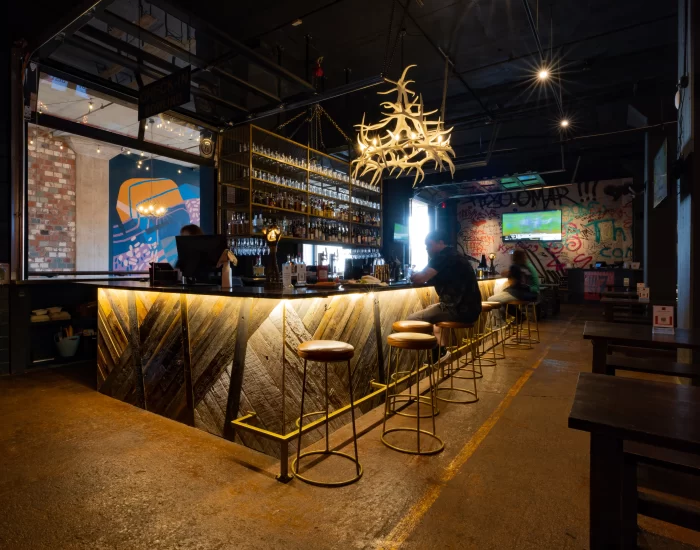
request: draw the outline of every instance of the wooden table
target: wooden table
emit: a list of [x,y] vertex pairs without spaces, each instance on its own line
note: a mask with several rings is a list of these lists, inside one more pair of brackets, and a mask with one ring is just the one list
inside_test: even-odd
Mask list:
[[568,422],[570,428],[590,432],[590,549],[623,547],[627,542],[636,539],[634,532],[624,533],[623,522],[628,519],[625,529],[636,529],[636,518],[625,518],[622,504],[625,467],[623,448],[623,441],[633,441],[684,452],[700,455],[700,388],[681,385],[667,384],[587,373],[581,372]]
[[635,298],[617,298],[604,296],[599,302],[605,306],[604,312],[605,320],[609,322],[615,322],[615,307],[638,307],[643,309],[643,314],[629,320],[632,322],[647,323],[651,323],[651,316],[647,315],[649,311],[648,306],[669,306],[676,307],[676,301],[668,300],[651,300],[643,302],[638,299],[635,294]]
[[617,298],[638,299],[638,295],[636,290],[613,291],[609,290],[607,291],[601,292],[601,298]]
[[672,350],[683,349],[700,350],[700,330],[684,329],[676,329],[674,334],[652,334],[652,327],[618,323],[595,322],[587,321],[584,327],[583,338],[592,341],[593,347],[593,357],[592,372],[605,375],[606,369],[606,356],[610,345]]

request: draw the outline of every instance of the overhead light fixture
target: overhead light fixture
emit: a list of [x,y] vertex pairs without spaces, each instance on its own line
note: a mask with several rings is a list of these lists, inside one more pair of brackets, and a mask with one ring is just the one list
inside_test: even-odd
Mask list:
[[414,81],[406,80],[407,71],[417,65],[410,65],[404,69],[399,81],[385,80],[396,86],[388,91],[378,93],[382,95],[397,92],[396,102],[384,102],[380,105],[388,111],[384,119],[375,124],[365,124],[364,114],[361,124],[355,126],[360,130],[357,138],[361,156],[353,161],[353,177],[371,174],[371,185],[377,184],[384,169],[388,169],[391,176],[398,170],[396,177],[415,172],[414,186],[425,178],[423,165],[428,162],[433,162],[436,170],[443,171],[446,164],[453,176],[455,168],[451,158],[456,155],[450,145],[450,135],[452,128],[445,130],[442,119],[428,120],[427,117],[437,112],[437,110],[425,112],[422,97],[407,87]]
[[567,128],[569,125],[570,124],[568,119],[565,118],[560,121],[560,126],[563,128]]
[[180,169],[178,169],[178,174],[181,174],[182,172],[182,170]]
[[93,109],[93,105],[92,101],[90,101],[88,107],[89,105],[89,111],[92,111]]
[[148,171],[150,168],[151,167],[147,166],[144,168]]
[[100,146],[98,144],[97,149],[97,153],[100,154],[101,152]]
[[302,23],[302,19],[296,19],[290,24],[294,27],[300,26]]
[[543,68],[538,71],[538,79],[541,81],[545,81],[549,79],[550,75],[549,69]]

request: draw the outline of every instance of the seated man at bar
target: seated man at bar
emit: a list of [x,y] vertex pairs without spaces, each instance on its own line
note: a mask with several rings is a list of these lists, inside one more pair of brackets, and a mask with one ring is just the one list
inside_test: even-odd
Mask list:
[[[518,248],[512,251],[512,263],[507,271],[503,272],[503,276],[508,278],[505,288],[500,292],[488,298],[488,302],[498,302],[505,305],[509,302],[516,301],[537,301],[539,290],[539,278],[534,267],[527,259],[527,255],[523,249]],[[501,315],[503,315],[504,308],[501,308]]]
[[[481,296],[475,273],[467,257],[457,252],[453,247],[446,244],[447,238],[443,232],[433,231],[427,235],[425,242],[429,258],[429,262],[426,268],[410,277],[414,284],[430,283],[434,286],[440,301],[409,316],[408,320],[421,320],[435,324],[444,321],[453,321],[467,323],[472,323],[476,321],[481,313]],[[445,345],[440,339],[440,329],[435,325],[434,331],[439,343]]]

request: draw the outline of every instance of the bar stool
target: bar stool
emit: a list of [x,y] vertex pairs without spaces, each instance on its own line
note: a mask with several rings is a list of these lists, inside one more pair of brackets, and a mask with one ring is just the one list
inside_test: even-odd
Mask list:
[[[307,369],[308,361],[325,363],[325,450],[301,452],[302,444],[302,430],[300,426],[297,444],[297,456],[292,465],[292,472],[301,480],[313,485],[328,487],[337,487],[351,484],[359,480],[363,472],[358,455],[356,427],[355,423],[352,375],[350,361],[354,355],[354,347],[348,343],[330,340],[312,340],[300,344],[297,349],[297,355],[304,360],[303,381],[302,386],[300,420],[304,418],[304,403],[306,391]],[[350,401],[349,405],[352,419],[354,458],[348,454],[329,449],[329,403],[328,380],[328,363],[347,361],[348,377],[349,377],[348,386]],[[355,463],[356,467],[356,475],[349,479],[333,482],[326,482],[312,479],[299,474],[299,463],[302,458],[314,455],[333,455],[343,457]]]
[[[493,317],[490,313],[496,308],[488,302],[481,302],[482,312],[477,322],[476,337],[478,342],[477,351],[481,358],[481,366],[491,367],[495,367],[497,363],[497,358],[495,350],[496,344],[493,337]],[[486,343],[489,336],[491,336],[491,345],[492,357],[486,357]]]
[[[471,396],[461,400],[437,396],[438,401],[463,404],[473,403],[479,401],[476,380],[483,377],[481,366],[481,359],[477,349],[479,344],[474,324],[446,321],[435,324],[441,329],[448,330],[449,338],[447,347],[451,354],[447,369],[442,364],[442,379],[449,377],[450,387],[437,387],[435,392],[444,391],[457,391]],[[460,367],[460,358],[455,358],[454,354],[460,349],[457,343],[456,330],[467,330],[467,337],[463,341],[468,345],[471,356],[472,369],[468,368],[469,362],[466,351],[463,356],[464,362]],[[455,387],[454,378],[473,380],[473,390]],[[477,372],[476,367],[477,360],[480,364]],[[455,369],[454,363],[456,359],[457,365]],[[459,374],[463,370],[466,374]]]
[[[399,332],[388,336],[387,341],[390,347],[389,362],[389,371],[391,367],[392,352],[396,349],[396,370],[398,370],[398,351],[403,349],[415,352],[415,368],[411,371],[415,373],[416,392],[420,392],[419,385],[421,358],[421,352],[425,352],[427,357],[430,403],[429,408],[431,412],[430,417],[432,421],[432,431],[421,429],[420,424],[421,417],[420,412],[421,399],[416,400],[417,407],[416,422],[416,427],[398,427],[387,429],[387,420],[391,413],[390,404],[389,386],[387,385],[385,393],[385,410],[381,440],[387,447],[403,453],[419,455],[430,455],[440,453],[444,448],[444,443],[440,437],[436,435],[435,417],[436,401],[435,387],[433,378],[434,374],[431,352],[437,345],[437,339],[432,335],[420,333]],[[416,449],[404,447],[390,443],[386,438],[388,434],[398,432],[414,432],[416,436]],[[438,443],[438,447],[433,449],[423,449],[421,445],[421,434]]]
[[[426,334],[430,335],[434,335],[433,324],[425,321],[415,320],[401,320],[393,323],[392,328],[393,332],[409,332]],[[408,395],[403,395],[396,392],[390,396],[391,400],[390,408],[392,413],[406,417],[415,418],[415,414],[396,409],[396,403],[403,403],[410,404],[416,400],[412,394],[412,387],[410,383],[408,386]],[[413,372],[413,368],[408,371],[395,371],[391,377],[387,376],[387,380],[395,382],[403,376],[409,375]],[[419,394],[416,399],[422,399],[424,403],[430,401],[429,396],[423,396]],[[420,418],[430,418],[431,414],[426,413]],[[440,410],[436,407],[433,414],[438,415]],[[399,354],[399,350],[397,350],[397,355]]]
[[[514,327],[515,331],[511,338],[511,342],[505,344],[507,347],[519,349],[533,349],[532,344],[539,343],[539,331],[536,312],[536,302],[521,300],[513,300],[506,303],[516,307],[514,322]],[[537,326],[536,330],[531,330],[530,319],[529,313],[530,308],[534,314],[535,322]],[[533,332],[537,332],[538,337],[536,340],[532,335]],[[527,324],[527,334],[525,331],[525,321]]]
[[487,305],[491,307],[490,313],[490,321],[492,325],[492,333],[494,336],[494,350],[498,347],[499,340],[500,338],[501,349],[500,353],[494,351],[496,360],[501,360],[506,358],[506,351],[505,344],[506,336],[505,332],[508,327],[508,324],[497,313],[503,305],[499,302],[490,302],[482,302],[482,310],[484,305]]

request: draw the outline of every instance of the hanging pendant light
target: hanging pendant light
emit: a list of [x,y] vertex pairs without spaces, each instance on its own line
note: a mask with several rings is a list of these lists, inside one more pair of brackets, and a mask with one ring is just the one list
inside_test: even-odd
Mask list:
[[445,130],[442,119],[429,120],[425,117],[435,114],[437,110],[425,112],[422,97],[407,87],[414,82],[406,79],[406,74],[414,65],[409,65],[404,70],[399,80],[395,82],[387,79],[395,87],[390,90],[378,93],[384,95],[397,92],[396,102],[384,102],[380,105],[389,112],[382,113],[387,117],[375,124],[365,124],[364,114],[361,124],[357,125],[360,156],[352,162],[354,168],[353,177],[371,174],[371,184],[377,184],[385,168],[391,176],[398,170],[396,177],[415,172],[414,186],[423,180],[425,175],[423,164],[433,161],[435,170],[443,171],[447,165],[453,176],[455,168],[451,158],[456,155],[450,145],[450,135],[452,128]]

